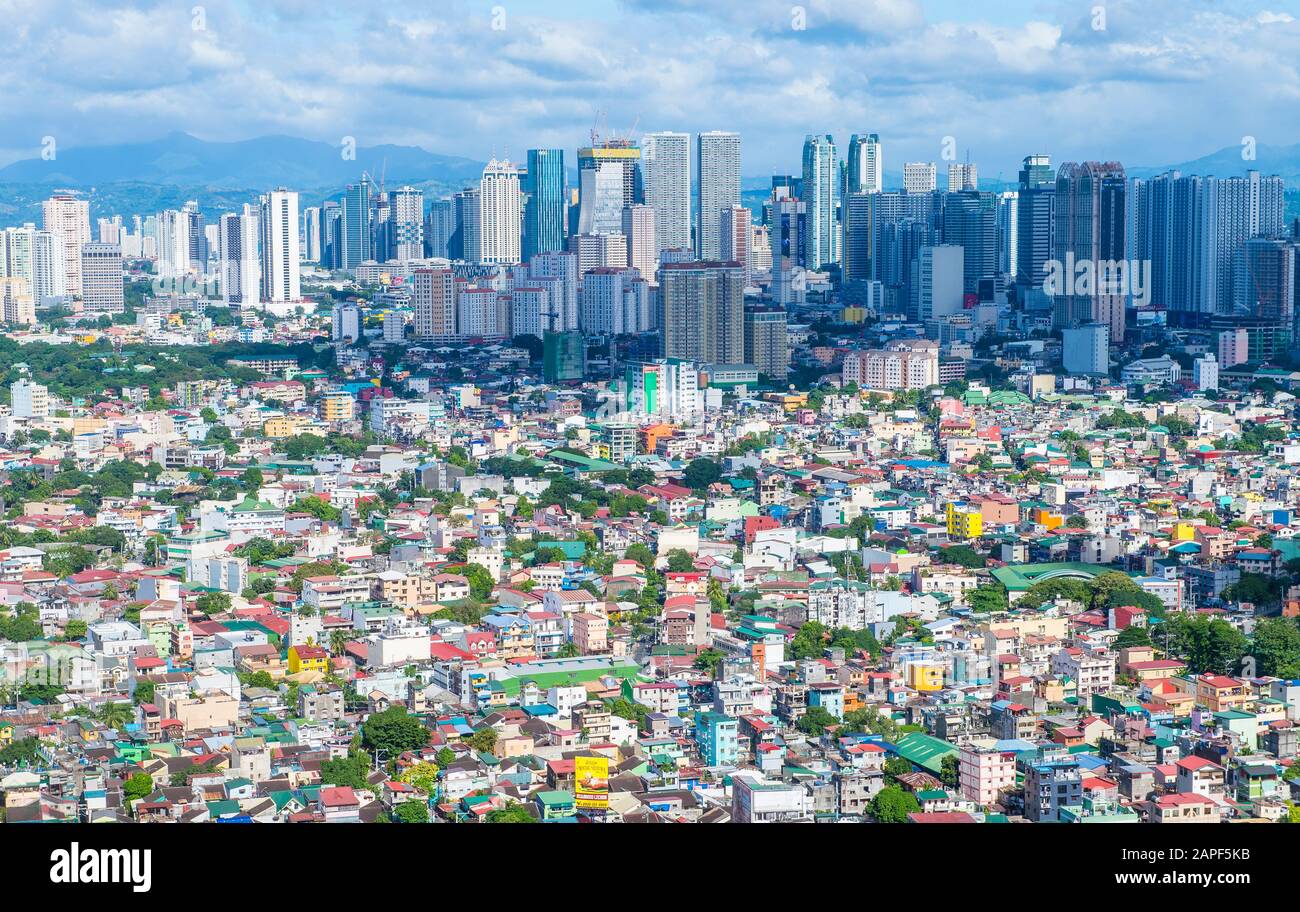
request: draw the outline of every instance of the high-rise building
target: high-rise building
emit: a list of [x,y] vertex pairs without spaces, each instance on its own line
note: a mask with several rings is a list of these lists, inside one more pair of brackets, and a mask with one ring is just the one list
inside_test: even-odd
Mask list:
[[1206,353],[1193,360],[1193,378],[1197,389],[1202,392],[1217,389],[1219,385],[1219,365],[1213,353]]
[[457,336],[456,320],[458,287],[455,275],[450,269],[418,268],[413,271],[411,295],[414,333],[418,339],[451,340]]
[[642,202],[643,196],[640,163],[641,149],[629,140],[608,140],[578,150],[579,184],[579,213],[576,233],[593,234],[611,234],[620,232],[622,210],[627,206]]
[[1109,372],[1110,361],[1109,356],[1110,334],[1108,325],[1101,323],[1085,323],[1075,327],[1068,327],[1062,330],[1062,361],[1064,369],[1068,374],[1106,376]]
[[527,154],[527,170],[523,190],[526,196],[523,230],[522,259],[526,262],[537,254],[562,251],[564,247],[565,227],[565,184],[564,153],[562,149],[530,149]]
[[660,132],[642,135],[642,168],[645,204],[653,208],[655,215],[656,255],[664,249],[691,249],[691,150],[690,135],[686,133]]
[[1054,220],[1055,179],[1048,155],[1037,154],[1025,157],[1019,176],[1019,185],[1015,221],[1016,283],[1024,289],[1037,289],[1042,287],[1046,274],[1045,266],[1054,254],[1053,240]]
[[450,197],[432,201],[426,218],[425,243],[427,255],[432,258],[451,259],[450,246],[452,237],[456,230],[456,210],[454,202]]
[[189,235],[191,222],[188,214],[177,210],[166,210],[157,214],[157,259],[156,272],[159,277],[166,279],[177,279],[189,274],[192,265],[190,257],[191,247]]
[[339,260],[339,269],[354,270],[361,263],[374,258],[372,218],[372,196],[373,186],[368,175],[364,174],[357,183],[348,185],[342,199],[342,222],[341,226],[342,244]]
[[719,364],[745,363],[744,336],[744,295],[743,272],[739,264],[713,261],[697,261],[661,264],[659,287],[661,350],[663,356]]
[[1003,191],[996,196],[996,227],[998,238],[998,249],[997,268],[999,273],[1012,279],[1017,275],[1018,267],[1017,229],[1018,219],[1019,193],[1015,191]]
[[390,194],[389,235],[391,239],[390,256],[403,264],[423,257],[424,245],[423,232],[424,220],[423,191],[409,186],[403,186]]
[[481,209],[479,188],[469,188],[454,195],[456,229],[449,244],[452,259],[459,259],[472,263],[479,263],[481,247]]
[[65,294],[78,296],[82,293],[81,276],[81,251],[83,246],[90,242],[89,205],[87,201],[65,194],[57,194],[43,202],[43,228],[57,237],[61,243],[64,274],[63,286]]
[[89,313],[111,314],[125,312],[121,247],[115,244],[90,243],[83,246],[81,260],[83,311]]
[[358,305],[352,302],[340,302],[335,304],[332,316],[332,339],[337,342],[355,342],[361,336],[361,314]]
[[998,274],[999,240],[996,221],[996,200],[992,192],[964,191],[944,194],[941,199],[943,207],[941,223],[943,243],[962,247],[964,251],[964,290],[966,294],[978,294],[981,280],[992,278]]
[[[1054,325],[1062,327],[1092,322],[1109,325],[1112,343],[1119,344],[1124,340],[1126,296],[1119,288],[1118,277],[1107,265],[1124,261],[1126,248],[1125,203],[1126,180],[1123,166],[1116,162],[1067,162],[1058,169],[1055,198],[1054,259],[1061,265],[1066,288],[1053,288]],[[1082,264],[1094,274],[1091,288],[1076,283],[1070,264]]]
[[918,319],[923,322],[953,315],[962,312],[964,300],[964,263],[966,250],[961,246],[952,243],[921,248],[917,261]]
[[1223,369],[1229,369],[1240,364],[1246,363],[1250,360],[1249,339],[1248,330],[1242,327],[1237,327],[1219,333],[1217,338],[1218,348],[1218,361]]
[[582,381],[585,377],[586,365],[586,346],[582,333],[577,331],[546,331],[543,336],[543,381],[550,384]]
[[321,207],[307,207],[303,212],[304,257],[308,263],[322,264],[322,230]]
[[21,378],[10,385],[12,414],[17,419],[47,418],[50,411],[48,388],[25,378]]
[[695,169],[699,186],[696,220],[695,248],[698,259],[716,261],[721,257],[721,225],[723,212],[741,204],[741,141],[739,133],[712,131],[698,134],[696,138],[695,157]]
[[803,201],[788,195],[789,189],[785,187],[775,188],[771,211],[770,236],[769,240],[772,260],[771,273],[771,294],[774,301],[779,305],[801,304],[805,301],[804,252],[803,236],[806,229],[806,205]]
[[1284,239],[1256,237],[1247,240],[1237,249],[1233,265],[1235,285],[1233,301],[1233,318],[1247,323],[1252,336],[1252,355],[1264,360],[1273,359],[1291,347],[1294,335],[1296,282],[1295,245]]
[[580,233],[569,237],[569,251],[577,257],[579,274],[584,275],[593,269],[607,267],[626,267],[628,248],[626,238],[620,233]]
[[937,187],[937,169],[934,162],[909,162],[904,164],[904,190],[910,193],[926,193],[935,191]]
[[755,366],[760,373],[775,380],[784,380],[788,374],[789,358],[787,335],[787,316],[785,310],[779,307],[749,309],[745,311],[745,362]]
[[485,166],[480,184],[480,249],[478,262],[491,265],[509,265],[519,263],[521,254],[521,218],[519,182],[517,169],[510,162],[493,159]]
[[260,197],[260,229],[262,238],[261,267],[262,299],[268,302],[288,302],[301,300],[299,233],[299,197],[297,192],[280,188]]
[[883,149],[877,133],[853,134],[848,147],[845,193],[883,193]]
[[948,192],[957,192],[978,190],[977,166],[971,162],[963,163],[953,162],[948,165],[947,184]]
[[804,261],[808,270],[817,271],[838,261],[838,239],[836,229],[836,213],[838,207],[836,149],[831,135],[819,136],[807,135],[803,147],[803,164],[802,189],[806,212],[805,232],[803,236],[805,246]]
[[509,314],[506,297],[492,287],[470,286],[459,289],[457,295],[457,333],[461,338],[491,340],[503,338],[509,333]]
[[547,289],[549,303],[541,315],[543,330],[555,332],[573,331],[579,328],[578,292],[580,283],[579,258],[577,254],[569,252],[556,252],[537,255],[530,260],[526,270],[526,278],[522,279],[520,284]]
[[873,192],[855,191],[850,193],[843,199],[842,214],[842,274],[845,282],[867,281],[873,279],[873,263],[875,252],[874,210],[878,194]]
[[626,239],[626,261],[628,266],[637,269],[642,277],[652,284],[656,282],[656,270],[658,259],[655,222],[656,217],[655,210],[647,204],[639,204],[623,208],[623,212],[621,232]]
[[17,277],[0,278],[0,321],[8,325],[29,326],[36,324],[35,306],[27,280]]
[[591,335],[613,336],[646,332],[651,328],[651,294],[649,284],[632,268],[600,267],[584,275],[580,294],[582,331]]
[[752,252],[753,232],[751,223],[752,213],[747,207],[737,205],[727,209],[722,213],[721,254],[723,261],[738,262],[742,268],[742,275],[745,288],[750,285],[752,277]]
[[248,206],[243,214],[225,213],[218,220],[218,243],[219,279],[223,300],[229,305],[253,306],[259,301],[262,287],[259,251],[260,231],[259,218]]
[[23,279],[36,306],[47,306],[65,295],[66,270],[63,265],[63,240],[51,231],[36,228],[32,223],[0,231],[0,277]]

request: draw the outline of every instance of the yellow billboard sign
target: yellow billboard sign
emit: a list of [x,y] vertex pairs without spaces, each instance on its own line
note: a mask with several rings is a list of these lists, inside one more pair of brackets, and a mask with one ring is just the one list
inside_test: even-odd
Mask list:
[[609,759],[605,757],[595,757],[588,756],[575,758],[575,802],[577,807],[591,809],[604,809],[608,807],[609,793]]

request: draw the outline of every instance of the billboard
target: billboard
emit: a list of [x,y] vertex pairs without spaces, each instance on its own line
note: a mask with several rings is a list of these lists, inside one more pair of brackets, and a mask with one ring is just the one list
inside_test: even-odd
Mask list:
[[605,810],[608,806],[609,788],[609,758],[586,756],[575,758],[575,795],[577,808]]

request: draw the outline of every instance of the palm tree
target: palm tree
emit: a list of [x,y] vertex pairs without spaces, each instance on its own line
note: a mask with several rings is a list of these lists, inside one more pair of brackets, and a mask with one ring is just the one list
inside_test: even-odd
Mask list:
[[348,638],[346,634],[343,630],[335,629],[330,633],[330,644],[331,650],[336,657],[344,652]]
[[134,709],[126,702],[109,702],[102,707],[99,713],[99,720],[109,727],[118,729],[134,721],[135,717]]

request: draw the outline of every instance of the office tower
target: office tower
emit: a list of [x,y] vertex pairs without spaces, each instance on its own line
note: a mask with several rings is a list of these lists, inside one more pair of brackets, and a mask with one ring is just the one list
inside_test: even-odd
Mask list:
[[600,267],[584,275],[580,297],[582,330],[589,335],[613,336],[646,332],[651,328],[651,307],[650,286],[637,271],[629,268]]
[[389,199],[390,221],[389,235],[391,239],[390,257],[404,264],[422,258],[424,246],[423,233],[423,191],[409,186],[404,186],[392,192]]
[[947,186],[948,192],[957,192],[977,190],[977,165],[970,163],[961,163],[953,162],[948,165]]
[[167,210],[157,214],[157,262],[156,271],[158,276],[165,279],[176,279],[187,275],[191,268],[190,252],[192,248],[189,237],[190,221],[188,213],[175,210]]
[[1246,240],[1236,252],[1233,262],[1234,289],[1233,318],[1246,323],[1251,336],[1251,360],[1271,360],[1289,349],[1293,340],[1295,317],[1295,246],[1284,239],[1256,237]]
[[545,383],[551,384],[582,381],[585,377],[586,359],[586,348],[584,339],[581,333],[576,331],[546,331],[543,337],[543,378]]
[[1215,229],[1216,294],[1219,313],[1227,313],[1235,304],[1241,281],[1235,276],[1235,269],[1242,246],[1251,238],[1282,236],[1284,224],[1283,180],[1278,176],[1264,177],[1252,169],[1245,177],[1216,180]]
[[835,228],[835,217],[838,205],[836,151],[832,136],[807,135],[803,147],[803,173],[802,180],[803,200],[806,206],[806,230],[804,234],[805,251],[804,258],[806,267],[815,272],[837,261],[838,245]]
[[1109,353],[1110,335],[1108,325],[1101,323],[1086,323],[1076,327],[1068,327],[1062,330],[1062,357],[1064,370],[1069,374],[1106,376],[1109,372]]
[[61,242],[64,273],[63,285],[65,294],[79,296],[82,291],[80,271],[82,246],[90,242],[89,210],[88,202],[69,195],[57,194],[43,202],[43,228],[56,236]]
[[307,262],[321,264],[322,250],[321,228],[321,207],[307,207],[303,212],[303,229],[304,255]]
[[998,238],[998,246],[997,269],[1000,274],[1014,278],[1018,269],[1017,229],[1019,197],[1018,191],[1004,191],[996,196],[996,227]]
[[761,374],[774,380],[784,380],[788,374],[789,356],[787,336],[787,318],[785,310],[779,307],[753,308],[745,311],[745,362],[755,366]]
[[709,261],[666,263],[660,266],[660,314],[661,352],[663,357],[721,364],[745,363],[744,334],[743,274],[738,265]]
[[224,301],[229,305],[254,306],[260,300],[261,288],[261,273],[259,251],[260,232],[259,216],[254,214],[249,206],[243,214],[228,213],[221,216],[218,221],[218,242],[219,280]]
[[359,264],[374,258],[372,218],[372,195],[373,185],[366,174],[357,183],[348,185],[342,199],[342,221],[341,225],[342,243],[338,265],[341,270],[354,271]]
[[972,191],[943,194],[942,235],[944,244],[955,244],[964,248],[964,289],[967,294],[978,294],[981,280],[995,277],[998,273],[998,261],[999,241],[996,223],[996,201],[992,193]]
[[749,208],[737,205],[726,209],[722,214],[720,245],[722,261],[740,263],[744,287],[749,287],[752,276],[752,238],[751,213]]
[[509,332],[509,313],[506,298],[493,287],[467,286],[457,292],[457,334],[460,338],[491,340],[504,338]]
[[926,193],[935,191],[937,187],[937,171],[935,163],[911,162],[904,164],[904,190],[909,193]]
[[202,274],[206,274],[208,269],[209,251],[205,218],[199,208],[197,201],[187,201],[181,212],[188,221],[187,232],[189,247],[188,257],[190,268]]
[[451,269],[416,268],[412,276],[411,301],[414,333],[417,338],[445,341],[456,338],[457,280]]
[[480,184],[480,246],[478,262],[491,265],[508,265],[520,262],[521,248],[521,222],[519,181],[517,169],[510,162],[493,159],[485,166]]
[[751,267],[751,274],[770,273],[772,268],[772,253],[769,228],[765,226],[752,226],[751,253],[752,258]]
[[28,283],[25,279],[17,277],[0,278],[0,321],[8,325],[23,326],[36,325],[35,307]]
[[785,187],[774,189],[770,230],[770,242],[772,260],[771,273],[771,293],[775,302],[781,305],[802,304],[806,297],[806,285],[804,275],[804,247],[803,238],[806,222],[806,205],[802,200],[786,195],[790,190]]
[[723,212],[741,204],[740,184],[741,172],[741,141],[738,133],[711,131],[696,136],[695,169],[699,185],[696,221],[695,249],[697,257],[702,260],[718,260],[721,256],[721,221]]
[[427,214],[425,236],[427,255],[432,258],[453,259],[450,252],[451,239],[456,229],[456,210],[454,202],[451,198],[442,198],[432,203]]
[[[298,217],[299,197],[297,192],[280,188],[260,197],[260,229],[262,237],[261,275],[263,300],[269,302],[297,301],[301,299]],[[349,193],[344,208],[359,200],[359,196]],[[345,253],[350,241],[345,239]],[[344,231],[349,230],[344,223]]]
[[562,149],[532,149],[527,152],[527,171],[523,190],[527,197],[524,217],[522,258],[527,261],[537,254],[562,251],[564,246],[565,228],[565,186],[564,153]]
[[853,134],[849,143],[847,159],[846,194],[861,193],[883,193],[883,152],[878,134]]
[[22,378],[10,384],[12,416],[20,419],[47,418],[50,412],[50,402],[47,388],[26,378]]
[[1042,287],[1046,275],[1045,264],[1053,257],[1055,178],[1048,155],[1036,154],[1025,157],[1019,176],[1019,186],[1015,222],[1015,246],[1017,262],[1016,283],[1026,289],[1038,289]]
[[653,208],[655,216],[656,248],[655,256],[664,249],[691,249],[691,150],[690,135],[686,133],[660,132],[645,134],[642,138],[642,168],[645,204]]
[[479,188],[468,188],[452,196],[455,212],[455,229],[449,243],[449,249],[452,259],[475,263],[479,262],[480,250],[480,224],[481,220],[480,193]]
[[656,214],[654,209],[645,203],[623,208],[621,231],[626,241],[626,259],[627,265],[638,270],[641,276],[653,284],[656,280],[656,270],[658,259],[658,249],[656,239]]
[[544,330],[559,332],[577,330],[579,325],[578,291],[580,283],[579,259],[576,254],[567,252],[538,254],[530,260],[527,268],[529,285],[536,285],[548,289],[550,305],[542,315]]
[[111,314],[125,312],[121,248],[115,244],[90,243],[83,246],[81,260],[83,311],[89,313]]
[[336,201],[326,201],[322,204],[320,220],[321,265],[327,269],[339,269],[342,255],[342,208]]
[[1197,389],[1202,392],[1217,389],[1219,385],[1219,365],[1213,353],[1206,353],[1193,360],[1193,378]]
[[874,220],[873,215],[876,192],[852,191],[844,198],[842,212],[842,275],[845,283],[867,281],[873,278],[873,261],[875,253]]
[[[1054,324],[1061,327],[1090,322],[1106,323],[1110,328],[1112,343],[1121,344],[1124,340],[1126,295],[1120,293],[1113,273],[1106,266],[1123,261],[1126,248],[1125,215],[1125,173],[1122,165],[1116,162],[1066,163],[1058,171],[1055,196],[1054,259],[1063,265],[1065,289],[1054,289]],[[1090,289],[1076,283],[1071,264],[1085,264],[1095,275]]]
[[569,237],[569,251],[576,256],[580,276],[594,269],[604,267],[627,267],[627,239],[620,233],[597,233],[591,234],[581,233]]
[[614,234],[621,232],[623,201],[624,197],[623,188],[624,174],[622,165],[618,162],[600,161],[587,168],[580,170],[580,208],[577,234],[588,235]]
[[371,215],[370,220],[372,244],[372,252],[370,258],[378,262],[385,262],[393,257],[392,248],[394,241],[392,235],[392,210],[389,193],[381,189],[371,196]]
[[922,248],[916,261],[918,300],[918,319],[923,322],[960,313],[964,305],[964,271],[965,249],[953,243]]
[[358,305],[352,302],[337,302],[333,308],[332,321],[332,340],[338,342],[354,342],[361,336],[361,314]]

